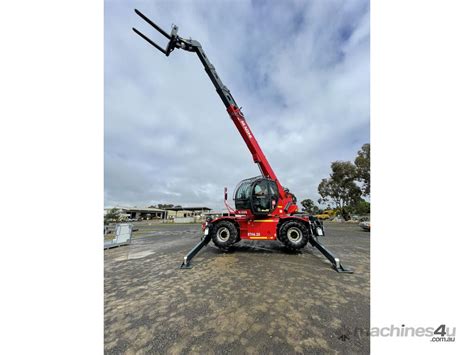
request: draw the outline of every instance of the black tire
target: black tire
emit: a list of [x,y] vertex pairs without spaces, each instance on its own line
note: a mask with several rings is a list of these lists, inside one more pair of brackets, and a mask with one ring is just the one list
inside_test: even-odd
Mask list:
[[211,232],[211,236],[213,241],[216,246],[220,248],[225,250],[230,246],[238,241],[238,231],[236,226],[232,222],[223,220],[224,221],[220,221],[213,225]]
[[299,221],[293,220],[292,221],[288,221],[281,225],[278,235],[279,235],[279,240],[288,248],[292,250],[298,250],[304,248],[308,242],[310,234],[308,228],[305,224]]

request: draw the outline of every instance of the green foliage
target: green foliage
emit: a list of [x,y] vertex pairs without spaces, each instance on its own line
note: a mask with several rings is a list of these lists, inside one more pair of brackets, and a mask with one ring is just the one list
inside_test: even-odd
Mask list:
[[336,210],[347,220],[349,217],[349,213],[364,214],[370,213],[370,203],[361,198],[364,196],[370,196],[370,144],[368,143],[363,145],[353,163],[349,161],[336,161],[331,163],[331,173],[329,178],[323,178],[318,187],[318,191],[321,198],[317,200],[319,204],[330,204],[334,205]]
[[172,208],[175,206],[172,204],[163,204],[159,203],[161,204],[153,205],[152,205],[147,208],[154,208],[163,209]]
[[120,218],[120,210],[117,208],[111,208],[104,217],[104,222],[106,223],[113,222],[117,222]]
[[370,214],[370,202],[363,200],[365,199],[361,199],[352,207],[352,211],[354,214],[361,215],[365,215]]
[[370,144],[368,143],[363,145],[359,151],[357,156],[355,159],[354,163],[356,167],[357,176],[357,180],[363,183],[362,189],[363,195],[368,196],[370,195]]
[[175,206],[172,204],[158,204],[158,208],[163,209],[169,208],[173,208]]
[[336,161],[331,164],[332,173],[331,173],[329,178],[322,179],[322,180],[318,187],[318,191],[321,197],[320,202],[331,202],[335,204],[336,208],[340,210],[342,215],[346,220],[349,219],[349,211],[348,207],[356,204],[360,199],[362,195],[362,192],[359,186],[355,183],[357,176],[357,171],[356,166],[349,161]]
[[314,203],[311,199],[306,199],[301,201],[301,205],[303,206],[303,211],[312,215],[315,214],[319,213],[319,209]]

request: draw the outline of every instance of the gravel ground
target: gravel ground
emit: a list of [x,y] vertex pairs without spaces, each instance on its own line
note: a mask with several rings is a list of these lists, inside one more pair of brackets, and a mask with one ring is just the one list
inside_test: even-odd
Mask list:
[[301,253],[289,253],[277,242],[239,242],[231,252],[223,253],[211,243],[193,259],[194,268],[187,270],[178,269],[183,257],[200,239],[200,225],[155,225],[144,222],[135,224],[139,229],[131,245],[105,250],[105,286],[105,316],[104,342],[106,354],[190,353],[223,354],[358,353],[368,354],[370,350],[370,338],[355,329],[370,329],[370,233],[362,231],[356,224],[326,223],[327,236],[321,239],[322,243],[340,258],[343,265],[354,270],[354,274],[342,274],[335,272],[320,252],[308,245]]

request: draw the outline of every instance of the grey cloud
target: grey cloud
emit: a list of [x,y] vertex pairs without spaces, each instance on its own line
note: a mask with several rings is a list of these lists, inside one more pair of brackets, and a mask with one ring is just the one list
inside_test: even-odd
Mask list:
[[[352,160],[361,145],[369,140],[369,10],[367,1],[274,2],[275,6],[255,5],[251,2],[126,2],[106,1],[105,44],[105,205],[123,204],[142,205],[167,202],[178,204],[205,204],[217,209],[222,209],[222,193],[224,185],[232,188],[243,178],[258,175],[258,170],[197,58],[193,54],[177,51],[167,58],[151,47],[131,31],[132,26],[145,30],[148,26],[133,13],[135,5],[166,29],[172,22],[179,25],[181,35],[199,40],[225,83],[243,109],[249,124],[281,181],[301,199],[316,198],[316,186],[328,173],[331,160]],[[160,39],[158,35],[148,31],[153,38]]]

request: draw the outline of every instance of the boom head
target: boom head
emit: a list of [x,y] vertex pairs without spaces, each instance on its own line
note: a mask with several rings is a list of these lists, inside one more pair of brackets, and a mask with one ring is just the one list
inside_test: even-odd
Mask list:
[[165,49],[160,46],[141,32],[135,28],[132,28],[135,33],[136,33],[153,46],[159,50],[167,56],[176,48],[180,48],[189,51],[195,51],[196,43],[198,42],[191,40],[186,40],[178,36],[178,28],[176,25],[172,25],[171,33],[169,34],[161,28],[139,11],[140,10],[135,9],[135,11],[143,20],[149,24],[156,30],[161,34],[166,37],[169,41]]

